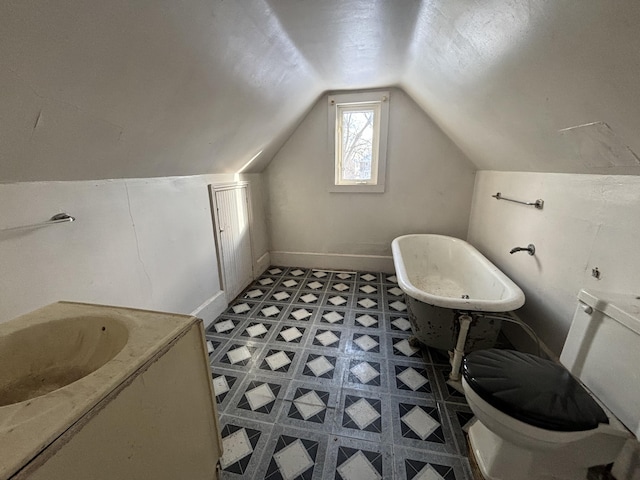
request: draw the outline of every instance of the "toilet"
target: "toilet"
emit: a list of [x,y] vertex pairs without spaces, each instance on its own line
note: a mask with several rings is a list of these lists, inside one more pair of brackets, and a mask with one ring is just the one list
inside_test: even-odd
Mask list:
[[640,307],[640,301],[636,296],[611,294],[582,290],[578,296],[578,305],[560,357],[561,364],[532,355],[510,350],[489,349],[472,352],[463,361],[463,387],[468,403],[476,418],[468,433],[472,451],[483,475],[488,480],[585,480],[589,467],[613,462],[628,439],[640,436]]

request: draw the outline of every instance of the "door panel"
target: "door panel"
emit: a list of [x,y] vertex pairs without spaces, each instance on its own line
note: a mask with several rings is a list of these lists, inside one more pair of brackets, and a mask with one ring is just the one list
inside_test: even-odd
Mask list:
[[219,247],[219,255],[224,282],[224,288],[229,302],[233,299],[251,282],[253,276],[252,267],[253,263],[252,258],[251,241],[248,209],[247,186],[215,190],[215,201],[217,210]]

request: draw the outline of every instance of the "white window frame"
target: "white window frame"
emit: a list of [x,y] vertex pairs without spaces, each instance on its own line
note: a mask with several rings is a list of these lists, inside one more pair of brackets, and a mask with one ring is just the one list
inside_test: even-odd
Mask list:
[[[385,189],[387,142],[388,132],[389,102],[390,96],[388,91],[381,91],[377,92],[364,92],[328,95],[328,128],[330,160],[329,192],[362,193],[383,193]],[[341,170],[341,144],[339,128],[340,123],[339,116],[340,111],[350,108],[367,107],[374,106],[374,149],[372,163],[372,180],[368,182],[352,182],[340,181]]]

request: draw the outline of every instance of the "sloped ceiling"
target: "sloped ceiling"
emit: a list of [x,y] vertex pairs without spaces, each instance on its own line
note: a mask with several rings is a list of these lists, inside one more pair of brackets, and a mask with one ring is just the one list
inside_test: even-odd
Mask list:
[[[557,172],[639,174],[640,128],[640,2],[599,0],[487,0],[480,2],[465,0],[181,0],[68,0],[64,2],[5,0],[0,6],[0,181],[66,180],[183,175],[262,170],[323,91],[399,86],[410,94],[480,169]],[[583,124],[590,126],[560,131]]]

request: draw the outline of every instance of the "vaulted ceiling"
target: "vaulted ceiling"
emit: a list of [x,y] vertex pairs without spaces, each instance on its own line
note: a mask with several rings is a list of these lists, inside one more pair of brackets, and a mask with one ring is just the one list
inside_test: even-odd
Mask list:
[[636,0],[481,0],[181,0],[67,0],[63,2],[6,0],[0,4],[0,181],[65,180],[163,176],[262,170],[324,91],[401,86],[480,169],[557,172],[640,174],[640,80],[640,3]]

